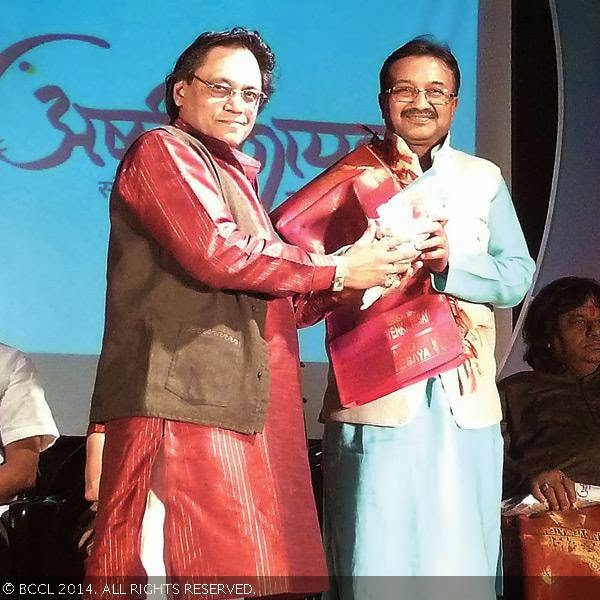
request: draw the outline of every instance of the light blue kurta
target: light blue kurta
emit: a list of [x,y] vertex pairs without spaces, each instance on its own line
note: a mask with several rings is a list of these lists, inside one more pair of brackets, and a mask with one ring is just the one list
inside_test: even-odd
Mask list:
[[[330,422],[325,425],[323,468],[324,480],[324,535],[333,587],[325,597],[334,600],[363,600],[393,598],[410,600],[451,598],[494,600],[500,552],[500,512],[502,457],[503,451],[499,424],[477,429],[461,429],[455,421],[439,377],[429,380],[424,395],[410,420],[399,427]],[[506,186],[495,166],[451,149],[448,140],[435,153],[433,167],[423,176],[443,179],[442,185],[450,191],[448,233],[451,254],[447,273],[431,277],[436,289],[468,301],[506,307],[520,302],[530,285],[535,265],[531,259]],[[492,191],[487,200],[485,189]]]

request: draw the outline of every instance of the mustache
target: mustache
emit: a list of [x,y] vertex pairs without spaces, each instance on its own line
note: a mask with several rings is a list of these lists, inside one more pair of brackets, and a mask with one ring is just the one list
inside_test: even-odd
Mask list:
[[419,117],[436,118],[438,114],[434,110],[430,109],[426,110],[421,110],[413,108],[408,108],[401,112],[401,116],[406,117],[410,117],[415,116]]

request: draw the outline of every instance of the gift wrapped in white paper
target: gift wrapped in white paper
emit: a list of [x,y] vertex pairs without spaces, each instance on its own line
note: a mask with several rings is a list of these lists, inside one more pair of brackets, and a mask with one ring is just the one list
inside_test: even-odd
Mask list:
[[[501,507],[502,516],[530,515],[549,510],[548,504],[537,500],[531,493],[523,498],[519,497],[513,497],[503,501]],[[575,505],[577,509],[596,504],[600,504],[600,486],[579,483],[575,483],[575,488],[577,499]]]
[[[447,221],[445,194],[440,185],[439,179],[425,174],[417,181],[393,196],[386,202],[380,205],[377,210],[379,231],[383,235],[397,237],[404,243],[412,245],[413,249],[417,243],[428,237],[428,233],[424,233],[433,221]],[[361,310],[365,310],[384,294],[386,288],[382,286],[376,286],[364,291]],[[400,286],[401,282],[400,278],[396,278],[396,282],[389,289],[394,289]]]

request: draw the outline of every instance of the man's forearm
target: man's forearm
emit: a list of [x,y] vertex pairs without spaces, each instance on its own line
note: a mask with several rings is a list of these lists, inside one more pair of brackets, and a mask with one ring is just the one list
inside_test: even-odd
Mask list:
[[0,503],[6,503],[13,499],[17,494],[32,488],[36,483],[40,444],[40,438],[36,436],[37,437],[27,438],[8,444],[5,449],[5,461],[0,467]]

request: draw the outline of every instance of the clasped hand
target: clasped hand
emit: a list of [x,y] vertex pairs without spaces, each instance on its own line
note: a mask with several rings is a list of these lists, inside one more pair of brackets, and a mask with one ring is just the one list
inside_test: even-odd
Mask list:
[[419,268],[422,264],[419,259],[419,252],[411,241],[391,236],[379,237],[375,221],[370,221],[367,229],[363,235],[341,258],[342,264],[346,274],[345,284],[348,288],[364,290],[376,286],[390,286],[391,277],[395,278]]
[[449,259],[449,244],[447,235],[444,226],[446,221],[438,220],[432,220],[422,231],[422,239],[416,242],[415,247],[420,253],[420,259],[432,272],[441,273],[447,268]]

